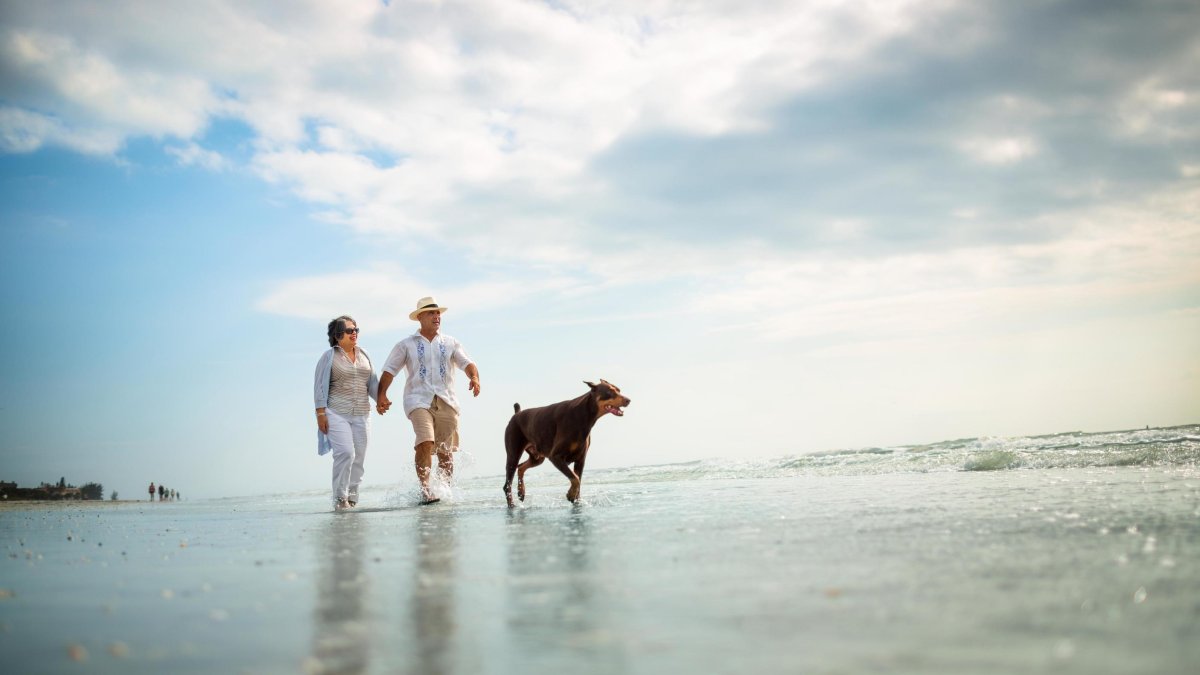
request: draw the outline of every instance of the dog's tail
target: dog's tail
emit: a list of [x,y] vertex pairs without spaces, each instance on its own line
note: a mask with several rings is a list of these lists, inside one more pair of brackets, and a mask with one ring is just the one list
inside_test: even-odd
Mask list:
[[521,409],[519,403],[514,403],[514,414],[519,413]]

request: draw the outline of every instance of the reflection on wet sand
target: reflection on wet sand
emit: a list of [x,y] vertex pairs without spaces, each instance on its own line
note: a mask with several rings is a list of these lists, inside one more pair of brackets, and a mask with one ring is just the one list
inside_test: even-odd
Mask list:
[[305,672],[317,674],[334,673],[351,675],[366,672],[369,660],[369,632],[364,610],[368,578],[364,573],[363,562],[368,521],[346,514],[336,514],[322,527],[318,551],[318,595],[315,614],[315,634],[313,638],[313,657],[306,665]]
[[507,621],[515,652],[522,655],[531,671],[552,668],[574,669],[581,657],[601,672],[624,672],[627,658],[618,638],[607,627],[611,625],[606,595],[614,591],[603,587],[604,575],[598,571],[593,541],[593,522],[585,508],[577,505],[569,512],[533,512],[520,508],[510,513],[507,528],[509,571],[509,600],[507,604]]
[[455,671],[453,656],[457,629],[455,610],[455,590],[457,569],[455,528],[456,518],[453,512],[436,508],[424,508],[417,514],[416,533],[416,561],[412,586],[411,619],[413,628],[417,662],[410,671],[427,675],[439,675]]

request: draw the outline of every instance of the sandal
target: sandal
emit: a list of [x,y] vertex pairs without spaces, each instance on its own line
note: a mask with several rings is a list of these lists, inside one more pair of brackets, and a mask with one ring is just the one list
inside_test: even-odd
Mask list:
[[340,511],[349,508],[349,502],[344,498],[338,498],[335,505],[335,510]]

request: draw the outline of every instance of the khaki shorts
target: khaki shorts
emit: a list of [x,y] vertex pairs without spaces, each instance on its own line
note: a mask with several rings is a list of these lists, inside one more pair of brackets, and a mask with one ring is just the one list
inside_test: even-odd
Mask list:
[[435,452],[442,453],[457,451],[459,443],[458,426],[458,413],[454,408],[435,396],[429,408],[420,408],[413,410],[408,417],[412,423],[416,437],[414,448],[424,442],[434,441]]

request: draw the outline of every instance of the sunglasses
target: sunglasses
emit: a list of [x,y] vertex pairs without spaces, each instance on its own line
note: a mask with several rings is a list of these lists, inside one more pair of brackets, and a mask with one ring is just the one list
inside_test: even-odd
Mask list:
[[360,329],[358,328],[346,328],[341,331],[342,334],[358,334]]

